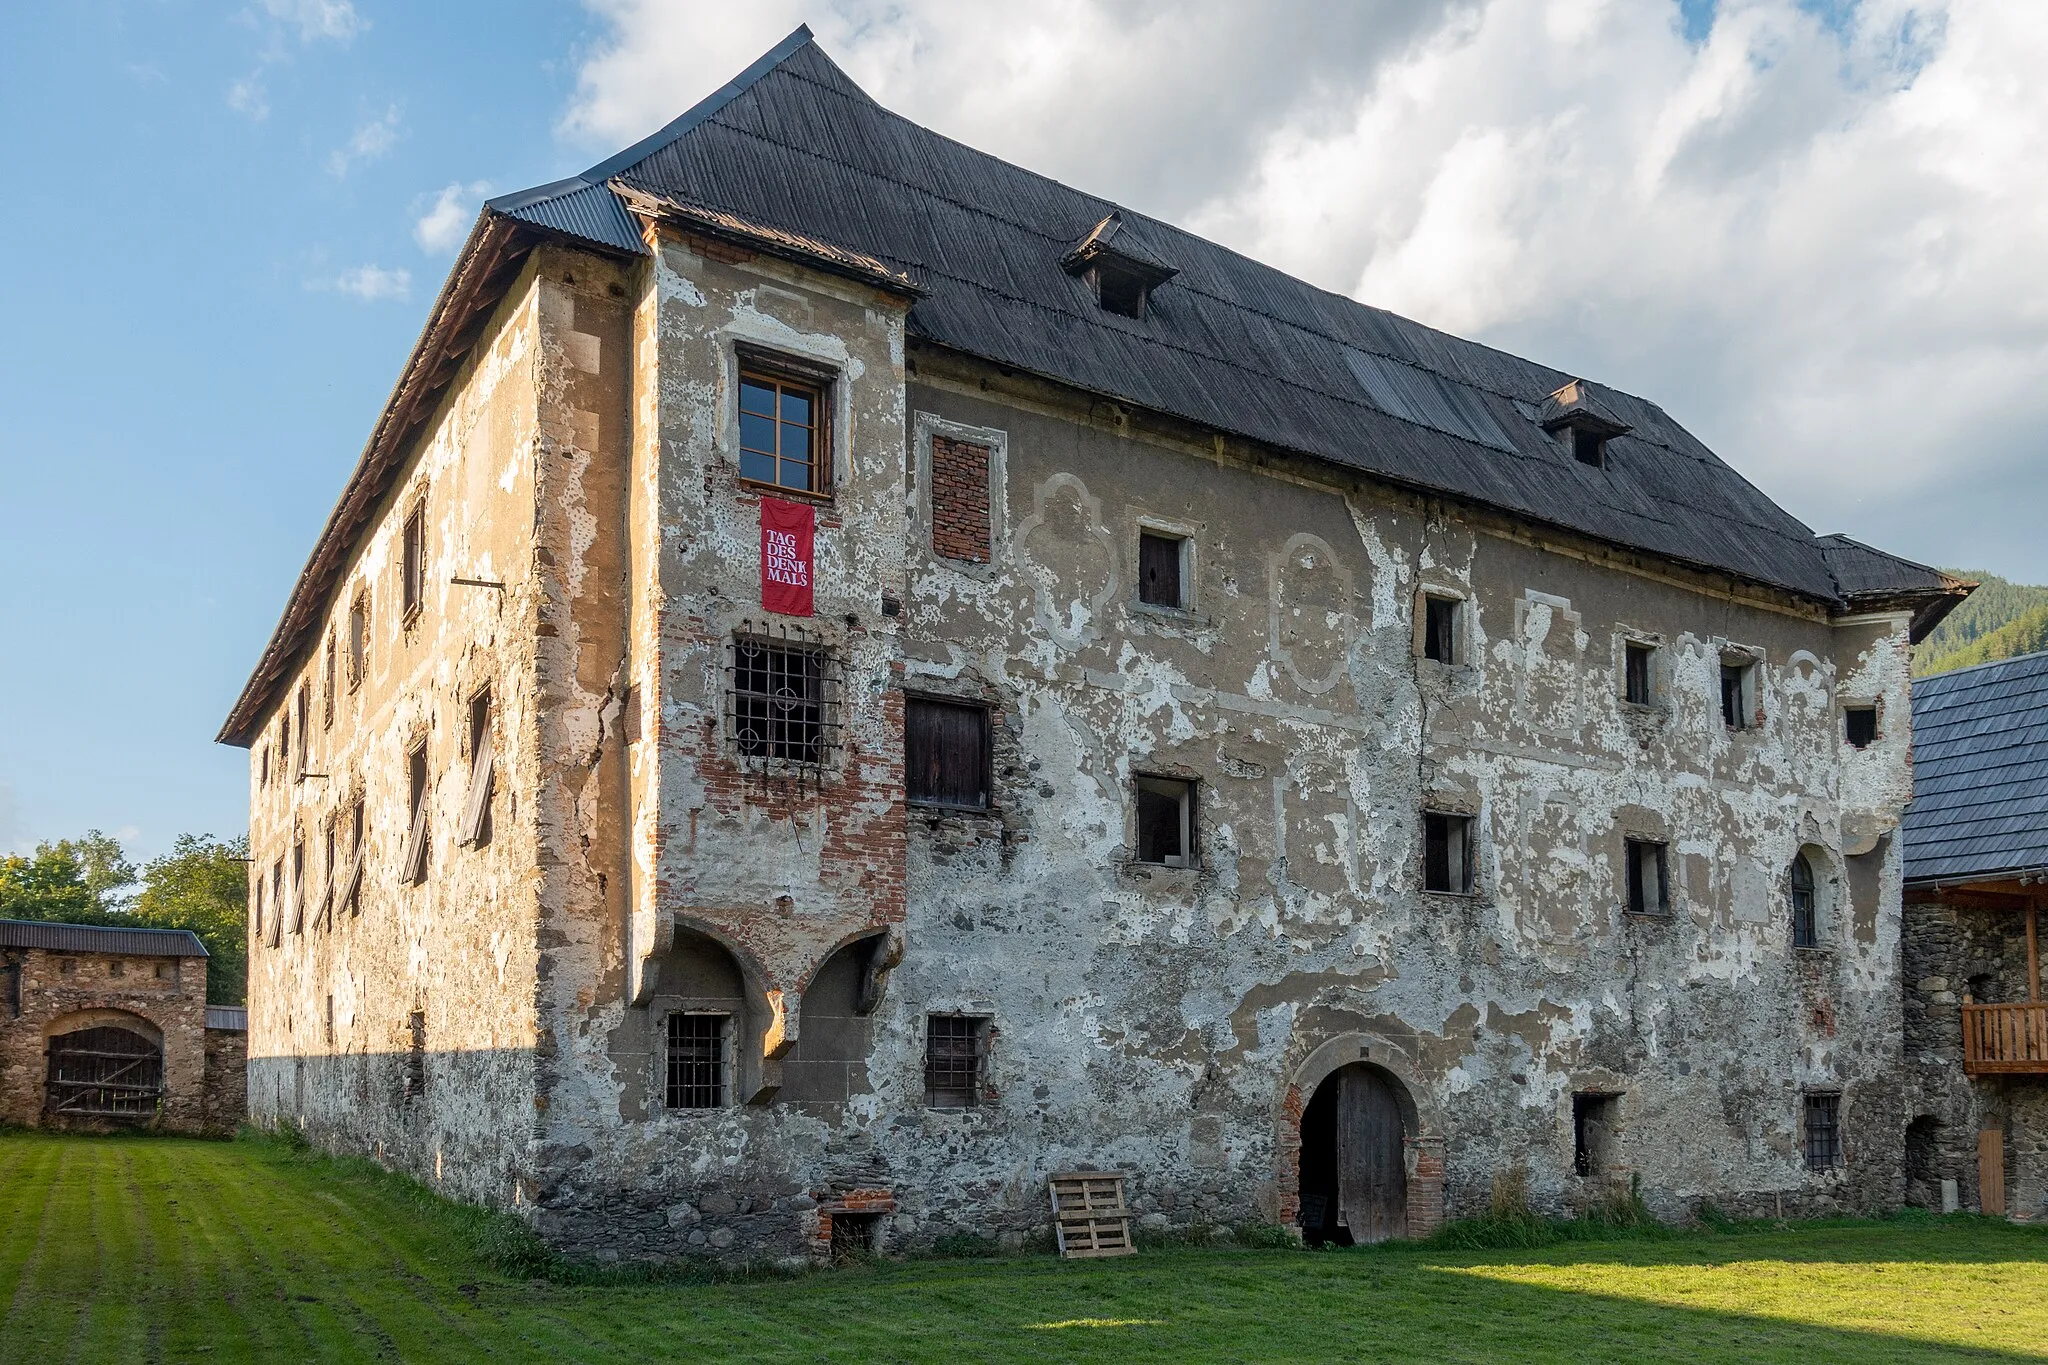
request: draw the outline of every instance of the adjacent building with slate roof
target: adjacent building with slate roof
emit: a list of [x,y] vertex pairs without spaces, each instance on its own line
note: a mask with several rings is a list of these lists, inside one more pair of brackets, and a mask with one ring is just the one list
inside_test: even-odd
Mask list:
[[1903,937],[1908,1069],[1917,1086],[1907,1152],[1909,1198],[1932,1207],[1959,1205],[2026,1218],[2048,1217],[2048,1007],[2041,989],[2041,908],[2048,903],[2048,652],[1979,665],[1920,679],[1913,684],[1915,791],[1903,825],[1907,883]]
[[606,1255],[822,1256],[967,1232],[1020,1239],[1044,1222],[1048,1172],[1118,1168],[1141,1224],[1283,1223],[1315,1243],[1414,1234],[1484,1205],[1497,1172],[1519,1166],[1544,1208],[1595,1202],[1633,1178],[1659,1212],[1885,1207],[1901,1184],[1898,820],[1910,791],[1909,649],[1970,586],[1788,516],[1651,402],[1336,296],[1149,217],[965,147],[877,106],[801,30],[666,128],[584,173],[486,205],[220,739],[252,753],[251,1111],[342,1149],[373,1150],[462,1196],[517,1210],[559,1246]]

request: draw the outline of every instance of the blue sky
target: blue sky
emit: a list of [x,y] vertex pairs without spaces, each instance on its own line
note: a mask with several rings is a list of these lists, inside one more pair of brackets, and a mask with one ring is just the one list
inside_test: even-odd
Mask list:
[[1169,219],[1325,286],[1659,400],[1748,477],[1819,531],[1845,530],[1909,556],[2048,582],[2038,510],[2048,498],[2048,188],[2037,150],[2048,141],[2048,6],[1938,0],[1238,0],[754,0],[742,7],[664,0],[395,4],[375,0],[80,0],[8,7],[0,18],[0,204],[0,396],[10,438],[0,454],[0,851],[100,826],[150,855],[184,831],[237,832],[245,823],[246,757],[212,742],[393,382],[480,198],[571,174],[673,117],[802,22],[877,99],[963,141]]

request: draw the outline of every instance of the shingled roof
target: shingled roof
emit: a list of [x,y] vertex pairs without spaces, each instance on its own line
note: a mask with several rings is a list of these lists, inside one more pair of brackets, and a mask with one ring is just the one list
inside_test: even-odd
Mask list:
[[[1850,604],[1818,539],[1651,402],[1580,379],[1577,398],[1625,429],[1606,443],[1603,466],[1585,465],[1542,427],[1548,400],[1575,377],[1322,290],[1180,229],[969,148],[884,109],[852,82],[800,28],[742,74],[660,131],[575,177],[489,201],[463,260],[491,246],[494,223],[622,256],[647,254],[630,202],[680,204],[769,250],[804,251],[822,268],[847,270],[849,261],[914,298],[907,322],[913,338],[1216,430],[1325,460],[1409,489],[1444,495],[1843,608]],[[1087,281],[1065,267],[1077,244],[1112,231],[1117,252],[1169,272],[1137,319],[1099,308]],[[291,608],[221,738],[242,743],[295,649]],[[1898,560],[1897,576],[1939,598],[1946,584],[1935,571]],[[465,325],[447,304],[465,265],[460,261],[435,311],[453,334]],[[389,481],[391,458],[377,457],[378,437],[357,473]],[[325,564],[318,550],[300,586],[318,599]],[[355,519],[336,516],[327,533],[346,542]]]
[[2048,867],[2048,653],[2036,653],[1916,679],[1913,685],[1914,797],[1901,827],[1908,881],[1997,879]]

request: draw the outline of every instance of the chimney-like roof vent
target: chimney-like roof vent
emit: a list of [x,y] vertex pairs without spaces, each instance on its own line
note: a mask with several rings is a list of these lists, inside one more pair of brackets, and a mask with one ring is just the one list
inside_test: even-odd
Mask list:
[[1596,467],[1604,466],[1606,441],[1632,430],[1630,425],[1620,420],[1595,394],[1586,380],[1574,379],[1551,393],[1542,406],[1537,420],[1544,430],[1568,442],[1574,456],[1579,462]]

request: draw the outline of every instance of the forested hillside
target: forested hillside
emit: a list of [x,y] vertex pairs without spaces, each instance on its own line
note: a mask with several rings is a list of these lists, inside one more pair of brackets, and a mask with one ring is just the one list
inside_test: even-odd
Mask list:
[[1942,622],[1915,651],[1914,673],[1921,676],[2048,649],[2048,586],[2016,584],[1992,574],[1971,570],[1945,570],[1960,577],[1980,582],[1981,586]]

